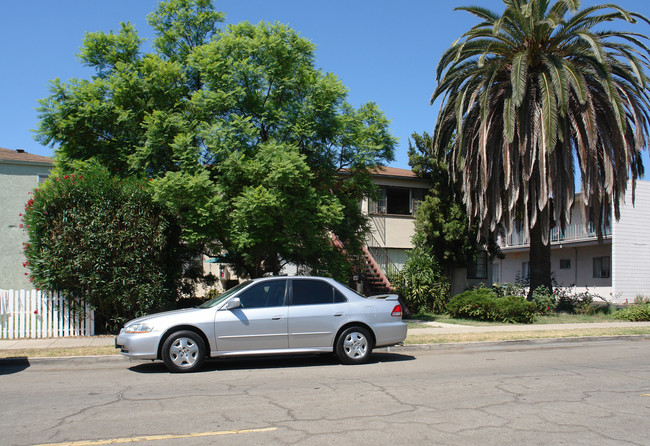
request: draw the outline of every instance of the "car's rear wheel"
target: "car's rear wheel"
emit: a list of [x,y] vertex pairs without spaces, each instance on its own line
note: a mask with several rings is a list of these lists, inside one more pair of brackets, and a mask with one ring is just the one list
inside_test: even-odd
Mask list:
[[369,332],[365,328],[355,326],[347,329],[338,337],[336,344],[336,354],[341,362],[347,364],[358,364],[368,362],[373,348],[372,342],[372,338]]
[[205,357],[205,345],[202,338],[196,333],[192,331],[179,331],[172,334],[165,340],[162,350],[162,358],[167,368],[172,372],[192,372],[198,370],[203,364]]

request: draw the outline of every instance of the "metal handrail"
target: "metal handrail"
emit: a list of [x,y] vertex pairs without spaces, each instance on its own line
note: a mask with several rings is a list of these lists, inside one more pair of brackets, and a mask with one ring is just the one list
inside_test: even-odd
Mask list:
[[[558,243],[562,242],[595,239],[597,236],[593,222],[589,222],[586,229],[582,224],[575,224],[566,226],[564,232],[561,231],[560,227],[556,227],[551,230],[550,239],[551,243]],[[512,231],[514,232],[505,238],[505,247],[516,246],[522,246],[529,245],[530,241],[529,237],[524,237],[524,233],[521,231]],[[602,232],[603,236],[611,236],[611,227],[603,227]]]

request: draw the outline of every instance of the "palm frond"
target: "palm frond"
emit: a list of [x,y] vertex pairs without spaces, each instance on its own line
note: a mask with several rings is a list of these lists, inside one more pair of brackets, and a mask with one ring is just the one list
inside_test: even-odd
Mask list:
[[[583,205],[595,207],[600,219],[608,216],[610,202],[616,217],[630,177],[633,183],[643,171],[641,152],[647,144],[650,121],[650,54],[645,33],[601,29],[603,24],[618,21],[650,23],[645,17],[611,4],[591,6],[580,10],[580,0],[503,0],[506,8],[500,15],[479,7],[457,8],[476,15],[481,22],[463,35],[441,58],[437,70],[438,84],[431,99],[443,98],[434,134],[434,144],[440,148],[454,140],[450,156],[450,170],[462,172],[463,196],[470,218],[478,223],[482,234],[493,232],[501,224],[511,231],[511,217],[522,215],[526,231],[539,222],[545,234],[553,221],[563,226],[569,222],[575,194],[575,182],[579,178]],[[551,199],[554,211],[549,213]]]

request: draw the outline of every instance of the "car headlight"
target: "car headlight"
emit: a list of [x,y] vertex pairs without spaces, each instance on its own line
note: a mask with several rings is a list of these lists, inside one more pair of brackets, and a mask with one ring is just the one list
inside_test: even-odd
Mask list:
[[132,324],[134,325],[127,326],[124,331],[127,333],[147,333],[152,331],[154,327],[144,324]]

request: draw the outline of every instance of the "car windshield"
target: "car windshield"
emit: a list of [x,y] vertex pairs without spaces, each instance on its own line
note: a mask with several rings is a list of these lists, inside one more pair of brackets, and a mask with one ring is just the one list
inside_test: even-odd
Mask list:
[[200,305],[199,308],[210,308],[215,306],[219,304],[237,292],[251,283],[250,280],[241,283],[226,291],[220,295]]

